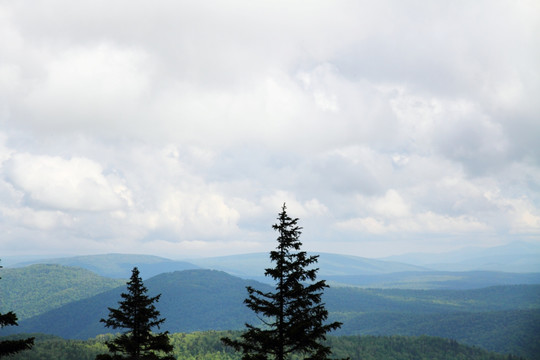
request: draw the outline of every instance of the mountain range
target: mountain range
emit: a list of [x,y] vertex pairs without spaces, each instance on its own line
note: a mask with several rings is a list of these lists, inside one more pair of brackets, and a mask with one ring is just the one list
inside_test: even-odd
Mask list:
[[[425,266],[419,266],[395,261],[381,260],[345,255],[321,253],[318,259],[319,276],[325,279],[334,286],[351,286],[389,288],[433,289],[467,289],[490,286],[518,284],[531,284],[540,283],[540,272],[533,273],[490,271],[445,271],[433,270]],[[261,253],[194,259],[178,261],[156,256],[120,254],[93,255],[28,261],[14,264],[5,269],[24,267],[33,264],[56,264],[83,268],[105,277],[125,279],[130,276],[131,269],[135,266],[139,268],[142,278],[146,279],[167,272],[202,268],[223,271],[242,278],[266,282],[272,281],[263,275],[266,268],[271,266],[268,254]]]
[[129,278],[132,268],[137,266],[143,278],[148,278],[166,272],[199,268],[197,265],[183,261],[178,261],[156,256],[135,254],[101,254],[95,255],[41,259],[36,259],[12,264],[9,268],[18,268],[36,264],[56,264],[65,266],[80,267],[91,271],[101,276],[122,279]]
[[[367,289],[351,287],[332,287],[326,290],[323,299],[330,313],[330,321],[338,320],[344,324],[338,335],[370,334],[377,335],[432,335],[452,338],[464,343],[500,352],[527,353],[534,350],[534,344],[540,344],[540,285],[512,285],[469,290],[416,290],[394,289]],[[162,294],[157,307],[167,320],[162,329],[172,332],[188,332],[210,330],[227,330],[242,329],[245,322],[257,323],[258,319],[242,304],[247,294],[245,287],[252,286],[262,291],[270,291],[272,286],[252,280],[244,279],[216,270],[193,269],[159,274],[144,281],[151,295]],[[111,331],[103,327],[98,319],[107,317],[109,307],[116,307],[125,289],[124,285],[100,293],[69,302],[20,321],[19,326],[1,329],[0,336],[17,332],[50,334],[68,338],[86,339]],[[26,268],[4,269],[10,271],[25,271],[11,290],[16,294],[26,281],[38,273],[49,273],[47,267],[56,272],[49,282],[53,284],[72,277],[60,273],[81,272],[80,268],[66,267],[55,265],[34,265]],[[36,292],[47,298],[54,297],[53,293],[62,293],[62,287],[45,285],[36,288]],[[31,300],[9,309],[18,312],[32,312],[20,307],[29,306]],[[97,276],[94,281],[103,281]],[[36,308],[40,306],[34,298]]]
[[441,253],[413,253],[387,257],[380,260],[402,262],[424,267],[434,270],[447,271],[496,271],[520,273],[536,272],[540,272],[540,244],[527,242],[515,242],[507,244],[493,247],[468,247],[453,251]]
[[[449,338],[497,352],[523,354],[535,359],[540,350],[540,272],[531,272],[538,250],[533,244],[517,244],[513,247],[492,248],[487,251],[472,249],[440,255],[411,254],[383,259],[371,259],[355,256],[321,253],[317,264],[319,277],[332,286],[325,292],[323,299],[330,313],[330,320],[343,321],[343,327],[335,335],[430,335]],[[267,252],[219,257],[177,260],[145,255],[111,254],[28,260],[16,263],[11,259],[10,265],[0,270],[0,313],[12,310],[18,314],[20,326],[0,329],[0,335],[22,332],[51,334],[69,338],[86,339],[109,331],[98,320],[107,316],[107,307],[116,307],[133,267],[137,266],[151,294],[162,293],[158,307],[167,321],[164,329],[173,332],[242,329],[245,322],[257,323],[258,319],[243,304],[247,285],[269,292],[273,286],[264,275],[264,269],[271,266]],[[497,262],[496,271],[484,270]],[[516,271],[501,272],[502,268]]]

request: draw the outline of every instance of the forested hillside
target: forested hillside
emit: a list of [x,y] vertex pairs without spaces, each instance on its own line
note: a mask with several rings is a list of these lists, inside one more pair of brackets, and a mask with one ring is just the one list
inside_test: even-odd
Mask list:
[[[163,328],[172,332],[187,332],[203,330],[219,330],[238,329],[242,327],[245,321],[256,320],[255,316],[244,306],[243,301],[245,297],[245,286],[251,284],[257,286],[268,286],[234,277],[223,272],[208,270],[188,270],[179,272],[161,274],[145,282],[150,294],[162,294],[158,306],[163,316],[168,319]],[[21,322],[17,329],[4,329],[0,334],[15,331],[46,333],[61,336],[66,338],[85,339],[107,332],[98,320],[107,316],[107,307],[115,306],[120,299],[121,292],[125,290],[124,286],[97,295],[89,298],[67,304],[62,307]]]
[[435,313],[431,314],[411,313],[392,313],[386,312],[368,313],[344,320],[344,326],[335,334],[390,335],[398,335],[417,336],[425,334],[457,340],[461,343],[480,347],[501,353],[528,354],[540,354],[540,310],[519,310],[495,312],[455,313]]
[[[345,322],[338,335],[364,334],[387,335],[432,335],[453,338],[470,345],[475,345],[494,351],[525,353],[535,344],[540,343],[540,331],[536,331],[540,308],[540,285],[513,285],[470,290],[426,290],[366,289],[346,287],[332,287],[325,292],[324,299],[332,321],[337,320]],[[163,294],[157,306],[166,320],[163,329],[172,332],[182,332],[242,329],[246,321],[257,321],[253,313],[244,306],[243,301],[247,294],[245,288],[248,284],[264,291],[272,289],[269,285],[241,279],[219,271],[203,270],[189,270],[163,274],[144,281],[151,294]],[[116,306],[124,289],[125,285],[91,297],[70,303],[37,316],[21,321],[19,327],[3,329],[0,334],[12,334],[16,332],[46,333],[74,339],[87,339],[108,332],[98,320],[107,316],[107,307]]]
[[86,269],[56,265],[47,265],[40,264],[19,268],[4,268],[0,270],[0,295],[0,313],[15,311],[20,321],[41,314],[69,303],[90,297],[125,284],[125,280],[102,277]]
[[[335,358],[343,358],[348,357],[352,360],[434,360],[513,360],[524,359],[513,356],[493,353],[478,348],[466,346],[451,340],[426,336],[416,337],[393,336],[389,337],[361,336],[336,337],[330,336],[327,342],[331,347]],[[96,338],[87,340],[66,340],[52,336],[36,335],[36,344],[33,349],[10,357],[10,360],[94,360],[95,356],[107,351],[103,341],[107,339],[112,335],[102,335]],[[239,333],[209,331],[211,332],[179,333],[171,334],[171,342],[174,346],[174,356],[180,360],[240,360],[240,354],[232,351],[220,342],[220,338],[224,336],[237,336]],[[537,358],[532,356],[527,359],[533,360]]]

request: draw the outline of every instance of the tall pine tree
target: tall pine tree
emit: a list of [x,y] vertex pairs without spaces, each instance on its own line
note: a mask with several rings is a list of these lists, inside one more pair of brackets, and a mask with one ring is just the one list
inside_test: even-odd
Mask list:
[[[10,355],[15,354],[24,350],[31,349],[34,343],[34,338],[33,337],[29,338],[16,340],[8,340],[0,341],[0,358],[6,356]],[[18,326],[16,313],[10,311],[4,314],[0,314],[0,328],[7,326]]]
[[297,225],[298,218],[293,219],[287,216],[285,203],[278,217],[278,223],[272,226],[279,234],[277,239],[278,245],[276,250],[270,252],[270,258],[276,267],[266,269],[265,274],[275,280],[275,292],[263,292],[247,286],[248,296],[243,303],[257,314],[264,325],[259,327],[246,323],[247,329],[238,340],[223,338],[224,343],[242,352],[244,360],[265,360],[269,359],[284,360],[295,354],[307,359],[327,359],[331,352],[330,348],[322,344],[328,332],[339,328],[342,323],[336,322],[324,324],[328,317],[328,312],[321,300],[324,289],[328,287],[324,280],[316,281],[317,268],[310,267],[318,261],[318,256],[308,256],[306,252],[300,250],[302,243],[298,240],[302,229]]
[[155,334],[150,331],[155,327],[159,328],[165,319],[159,319],[160,313],[155,307],[154,302],[158,302],[161,294],[154,297],[147,297],[147,289],[144,285],[139,275],[139,271],[136,266],[132,271],[132,275],[127,287],[128,292],[120,294],[123,300],[119,302],[120,307],[117,309],[109,308],[109,314],[108,319],[100,319],[106,326],[114,329],[121,328],[128,330],[106,344],[109,350],[113,355],[105,354],[96,356],[96,360],[119,359],[142,360],[175,360],[170,354],[173,349],[167,332]]

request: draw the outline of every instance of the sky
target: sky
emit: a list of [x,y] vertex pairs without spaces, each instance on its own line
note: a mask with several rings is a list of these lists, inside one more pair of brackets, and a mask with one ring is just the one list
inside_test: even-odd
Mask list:
[[466,247],[487,247],[522,241],[540,244],[540,3],[534,0],[422,1],[411,0],[255,1],[0,0],[0,256],[135,253],[158,255],[176,259],[271,251],[277,243],[272,226],[284,202],[291,217],[301,219],[303,250],[378,257],[414,252],[443,252]]

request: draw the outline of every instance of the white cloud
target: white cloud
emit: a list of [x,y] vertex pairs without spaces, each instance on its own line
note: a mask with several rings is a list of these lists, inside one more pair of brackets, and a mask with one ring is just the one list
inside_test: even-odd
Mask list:
[[60,211],[54,211],[34,210],[25,206],[24,208],[1,208],[0,211],[4,217],[4,222],[8,221],[12,223],[12,225],[27,227],[31,229],[46,231],[57,230],[58,228],[71,227],[75,222],[72,216]]
[[145,58],[144,52],[131,49],[122,49],[110,44],[105,43],[89,47],[77,47],[44,56],[43,63],[45,77],[37,78],[20,106],[32,125],[45,131],[64,131],[69,130],[93,132],[106,136],[108,131],[115,133],[138,122],[142,99],[149,86],[147,76],[151,69],[151,65]]
[[28,195],[30,201],[47,208],[65,210],[100,211],[118,209],[125,205],[125,201],[129,202],[129,192],[115,176],[104,176],[101,165],[89,159],[75,157],[68,160],[58,157],[21,153],[13,156],[7,166],[8,177],[15,187],[21,190]]
[[484,231],[489,231],[490,227],[476,219],[463,216],[453,217],[446,215],[436,214],[432,212],[426,212],[403,218],[393,219],[368,217],[351,219],[337,223],[338,228],[355,231],[362,233],[380,234],[395,233],[397,234],[406,233],[412,234],[419,233],[426,235],[433,234],[460,235]]
[[165,255],[213,251],[234,253],[266,248],[273,239],[270,226],[285,201],[292,217],[300,217],[310,249],[336,244],[360,251],[362,241],[377,248],[407,249],[428,239],[450,237],[503,243],[523,236],[536,240],[540,234],[539,151],[540,46],[538,42],[540,10],[536,2],[485,1],[463,4],[441,2],[421,3],[350,1],[314,2],[307,8],[303,2],[264,1],[172,2],[147,3],[55,0],[43,4],[24,0],[0,4],[0,208],[4,216],[0,226],[8,238],[0,240],[0,252],[13,250],[17,239],[33,239],[32,248],[46,250],[45,244],[67,251],[158,251]]
[[402,217],[407,216],[410,212],[409,206],[400,194],[394,189],[389,189],[386,193],[384,197],[376,199],[373,204],[372,207],[375,212],[386,217]]

